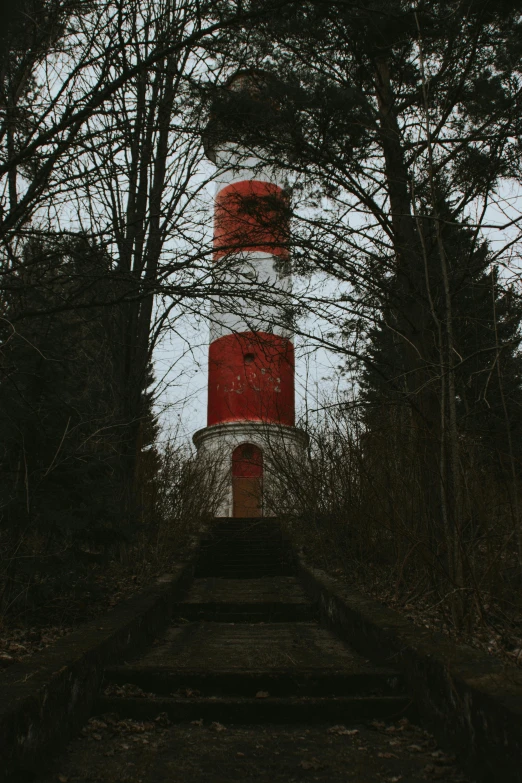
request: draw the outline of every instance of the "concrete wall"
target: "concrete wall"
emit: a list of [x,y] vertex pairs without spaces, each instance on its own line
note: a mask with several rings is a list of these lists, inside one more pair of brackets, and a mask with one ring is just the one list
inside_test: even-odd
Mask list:
[[106,665],[116,663],[146,647],[163,629],[170,619],[173,603],[192,578],[194,563],[199,550],[199,540],[193,544],[186,562],[174,565],[172,573],[161,578],[153,585],[121,603],[107,614],[83,625],[77,630],[27,661],[10,667],[3,675],[0,684],[0,783],[20,783],[43,771],[43,766],[48,758],[66,744],[87,720],[98,695]]
[[299,428],[265,424],[261,422],[232,422],[224,425],[216,425],[200,430],[192,437],[202,459],[210,459],[220,466],[222,480],[224,487],[223,498],[216,516],[223,517],[232,516],[233,503],[232,492],[232,454],[237,446],[244,443],[252,443],[263,451],[263,481],[266,493],[270,491],[270,484],[278,469],[276,460],[282,457],[302,459],[308,440],[306,433]]
[[322,617],[335,633],[346,640],[368,658],[401,670],[409,694],[413,697],[423,724],[433,732],[441,744],[452,750],[460,762],[479,783],[522,783],[522,671],[470,647],[456,644],[446,637],[418,627],[399,614],[366,597],[347,589],[341,582],[314,568],[298,557],[298,571],[311,595],[320,608]]

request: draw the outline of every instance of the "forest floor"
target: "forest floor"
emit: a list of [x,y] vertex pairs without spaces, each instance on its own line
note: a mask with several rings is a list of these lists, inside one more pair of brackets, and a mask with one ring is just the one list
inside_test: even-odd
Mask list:
[[70,591],[52,597],[49,601],[34,608],[21,605],[17,611],[12,611],[0,618],[0,674],[12,665],[28,659],[34,654],[47,648],[85,622],[103,614],[118,603],[152,582],[157,574],[152,573],[145,575],[126,574],[121,568],[109,566],[107,570],[97,565],[93,565],[87,574],[75,579],[74,586]]
[[183,560],[193,531],[189,531],[183,538],[169,543],[159,554],[147,546],[137,545],[129,549],[122,558],[106,560],[93,556],[80,562],[53,563],[48,569],[48,573],[33,580],[31,585],[19,585],[17,601],[7,611],[0,615],[0,677],[9,666],[29,659],[32,655],[49,647],[84,623],[104,614],[119,603],[154,583],[157,578],[169,571],[169,562]]

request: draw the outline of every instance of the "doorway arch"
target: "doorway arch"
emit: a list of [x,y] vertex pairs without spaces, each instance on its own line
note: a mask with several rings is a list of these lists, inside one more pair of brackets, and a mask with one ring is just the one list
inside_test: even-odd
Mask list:
[[263,451],[257,446],[250,443],[243,443],[235,448],[232,455],[232,473],[233,517],[262,517]]

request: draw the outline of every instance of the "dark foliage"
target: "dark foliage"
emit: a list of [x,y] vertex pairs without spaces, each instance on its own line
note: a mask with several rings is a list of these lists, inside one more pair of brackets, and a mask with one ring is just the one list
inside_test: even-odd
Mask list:
[[[0,485],[3,531],[11,582],[38,581],[38,575],[59,562],[67,569],[106,557],[128,539],[131,531],[123,525],[120,486],[122,433],[129,425],[120,419],[118,401],[121,392],[115,370],[115,356],[121,348],[117,340],[120,309],[113,304],[119,290],[111,258],[83,236],[29,242],[20,263],[5,279],[4,290],[3,344],[0,391],[0,428],[2,435],[0,466]],[[148,454],[142,458],[141,473],[144,487],[157,469],[157,456],[151,446],[156,435],[151,396],[143,393],[137,450]],[[4,599],[12,601],[13,584]],[[68,569],[67,579],[75,578]]]
[[[485,461],[505,466],[509,456],[507,429],[510,434],[518,464],[522,468],[522,356],[519,349],[521,339],[522,303],[514,287],[504,283],[497,267],[491,264],[491,253],[486,242],[477,243],[476,232],[465,224],[454,224],[450,212],[442,203],[439,213],[445,256],[449,271],[456,353],[455,370],[459,431],[468,443],[478,445]],[[405,309],[396,275],[381,281],[384,294],[381,319],[369,332],[368,361],[362,373],[362,399],[367,407],[366,422],[371,428],[377,410],[379,420],[384,415],[383,408],[411,404],[406,381],[407,368],[404,363],[398,313]],[[437,342],[437,324],[445,321],[444,292],[434,218],[427,208],[420,222],[429,281],[429,298],[424,301],[424,308],[433,312],[433,343]],[[441,366],[434,362],[431,383],[436,387],[440,381]]]

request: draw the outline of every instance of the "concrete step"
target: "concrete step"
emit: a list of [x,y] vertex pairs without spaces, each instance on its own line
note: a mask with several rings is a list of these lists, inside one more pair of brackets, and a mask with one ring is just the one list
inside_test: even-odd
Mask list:
[[267,557],[275,557],[282,558],[286,557],[286,552],[283,546],[273,542],[268,542],[243,541],[227,539],[217,542],[213,542],[201,549],[201,557],[212,555],[215,556],[240,556],[249,555],[254,558]]
[[271,534],[263,531],[252,531],[245,529],[246,530],[217,531],[207,537],[202,543],[202,547],[206,547],[218,544],[227,541],[238,543],[245,543],[249,542],[258,544],[275,545],[280,545],[284,546],[285,542],[282,536],[276,532]]
[[277,557],[277,559],[288,559],[287,553],[284,547],[276,543],[272,543],[249,541],[239,541],[229,539],[210,544],[206,547],[201,549],[200,558],[212,556],[216,557],[223,556],[243,556],[248,555],[254,558],[267,557]]
[[194,580],[183,599],[173,606],[173,616],[193,621],[207,620],[225,622],[282,622],[311,620],[315,618],[315,611],[297,580],[293,577],[276,576],[253,579],[198,578]]
[[223,623],[205,621],[170,626],[165,636],[136,661],[126,663],[120,673],[119,680],[136,677],[139,670],[145,676],[160,671],[167,679],[175,677],[186,678],[196,672],[206,672],[217,678],[229,678],[233,672],[237,677],[256,677],[261,672],[281,683],[290,673],[302,683],[314,673],[326,682],[337,679],[340,685],[361,676],[364,682],[382,683],[397,676],[394,672],[371,664],[315,622],[257,623]]
[[291,575],[293,570],[289,548],[282,535],[280,527],[276,520],[238,519],[227,519],[216,523],[202,544],[200,556],[195,569],[195,577],[225,577],[233,579],[241,579],[264,576]]
[[190,604],[180,603],[174,605],[172,618],[181,620],[194,622],[205,621],[229,623],[253,623],[300,622],[314,620],[317,612],[309,605],[277,603],[261,605],[257,603],[245,603],[241,603],[224,605],[211,603]]
[[253,523],[249,520],[247,523],[241,522],[231,522],[214,526],[208,533],[202,543],[202,547],[213,545],[223,541],[246,542],[244,541],[271,544],[276,544],[286,546],[286,542],[280,528],[276,525],[271,523]]
[[235,568],[223,568],[215,567],[213,568],[203,568],[197,571],[197,576],[211,576],[222,577],[226,579],[246,579],[250,573],[253,577],[268,576],[287,576],[291,573],[290,569],[284,568]]
[[245,579],[249,577],[258,578],[265,576],[289,576],[293,574],[293,570],[290,565],[269,563],[256,563],[242,562],[234,564],[215,562],[210,561],[197,564],[195,571],[196,578],[211,577],[218,577],[232,579]]
[[204,622],[189,624],[168,629],[163,643],[153,648],[142,659],[145,664],[161,661],[165,665],[194,669],[197,665],[211,667],[216,671],[232,668],[238,670],[287,668],[290,663],[297,667],[307,668],[317,666],[336,669],[348,665],[362,670],[366,667],[362,659],[314,622],[259,624],[232,624]]
[[206,542],[206,546],[217,546],[225,542],[229,542],[235,545],[244,545],[246,544],[272,546],[285,546],[284,540],[278,536],[256,536],[248,532],[240,532],[232,533],[223,534],[217,534],[213,536]]
[[161,713],[166,713],[171,722],[185,722],[195,720],[216,721],[220,723],[240,723],[251,724],[270,723],[309,724],[356,721],[361,722],[378,719],[395,720],[409,716],[411,702],[407,697],[393,696],[271,698],[249,698],[227,697],[203,698],[198,697],[184,698],[177,697],[161,698],[138,698],[102,696],[98,699],[96,710],[98,714],[115,713],[122,717],[138,720],[153,720]]
[[182,672],[166,667],[131,665],[113,666],[105,671],[104,686],[136,686],[146,693],[161,696],[193,695],[207,697],[236,697],[255,698],[257,693],[267,693],[272,697],[320,697],[355,696],[403,696],[403,679],[395,671],[379,669],[353,672],[339,671],[325,671],[319,668],[296,671],[293,667],[270,673],[261,670],[241,671],[234,670],[214,672],[203,669],[195,669]]
[[253,518],[249,517],[245,518],[233,517],[227,517],[225,518],[216,518],[212,525],[211,531],[246,529],[256,531],[281,531],[281,524],[277,517]]
[[210,599],[216,603],[237,603],[238,599],[251,603],[261,603],[280,601],[287,603],[309,604],[309,599],[298,580],[294,576],[278,577],[277,578],[267,577],[255,579],[247,578],[239,582],[235,579],[233,582],[223,578],[202,578],[193,580],[183,597],[183,603],[195,603],[206,602]]
[[200,557],[202,558],[211,556],[218,557],[229,556],[234,557],[247,555],[253,558],[268,557],[275,557],[279,560],[284,559],[288,559],[283,548],[275,545],[267,545],[259,546],[254,542],[235,542],[228,541],[222,542],[217,545],[208,546],[206,549],[202,549]]
[[236,526],[238,527],[217,527],[210,530],[206,535],[202,543],[215,541],[225,538],[232,538],[235,540],[247,540],[284,541],[284,537],[279,529],[272,527]]
[[242,565],[246,563],[254,565],[272,565],[277,567],[286,566],[288,561],[285,557],[278,552],[270,553],[266,553],[252,552],[248,550],[243,550],[239,551],[235,550],[231,551],[227,550],[222,552],[211,551],[207,553],[200,559],[200,563],[205,562],[208,564],[216,564],[233,566]]
[[287,567],[290,563],[285,557],[281,556],[277,553],[253,553],[246,551],[242,551],[210,552],[199,560],[199,564],[214,565],[218,564],[223,566],[236,567],[248,564],[253,566],[274,567]]

